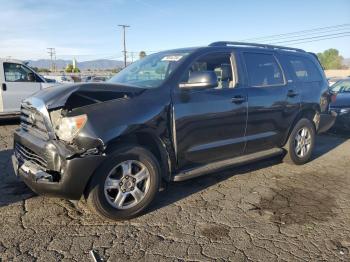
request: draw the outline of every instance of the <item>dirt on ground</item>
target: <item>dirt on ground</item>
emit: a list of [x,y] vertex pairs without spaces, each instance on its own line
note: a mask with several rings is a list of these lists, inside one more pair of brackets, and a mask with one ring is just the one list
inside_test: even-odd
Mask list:
[[311,162],[302,166],[285,165],[279,157],[266,160],[184,182],[169,184],[165,191],[161,192],[152,208],[144,215],[133,220],[113,223],[104,221],[89,211],[83,201],[73,202],[61,199],[38,196],[33,193],[20,181],[14,176],[11,164],[13,130],[17,127],[16,122],[0,125],[0,261],[89,261],[89,251],[94,250],[103,258],[110,261],[284,261],[350,261],[350,134],[335,132],[317,136],[315,152]]

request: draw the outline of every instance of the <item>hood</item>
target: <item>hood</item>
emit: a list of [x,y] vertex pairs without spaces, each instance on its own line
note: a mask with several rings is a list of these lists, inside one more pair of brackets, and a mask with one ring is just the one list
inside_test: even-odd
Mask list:
[[335,101],[331,103],[331,107],[339,108],[342,107],[349,107],[350,109],[350,92],[345,92],[341,93],[337,93]]
[[51,109],[63,107],[68,110],[97,103],[99,103],[121,98],[129,98],[133,97],[142,93],[145,89],[132,86],[123,85],[107,83],[80,83],[82,84],[62,85],[58,85],[44,89],[35,94],[34,97],[38,98],[44,102],[46,106],[49,110]]

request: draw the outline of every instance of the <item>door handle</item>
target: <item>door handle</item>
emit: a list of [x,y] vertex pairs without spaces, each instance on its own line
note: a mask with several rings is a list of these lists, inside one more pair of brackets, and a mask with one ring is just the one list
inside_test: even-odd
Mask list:
[[5,83],[3,83],[2,86],[2,90],[5,91],[7,90],[7,87]]
[[246,102],[246,97],[242,96],[234,96],[231,100],[232,103],[237,103],[237,104],[241,103]]
[[297,93],[293,90],[288,90],[287,96],[290,97],[294,97],[298,95],[298,93]]

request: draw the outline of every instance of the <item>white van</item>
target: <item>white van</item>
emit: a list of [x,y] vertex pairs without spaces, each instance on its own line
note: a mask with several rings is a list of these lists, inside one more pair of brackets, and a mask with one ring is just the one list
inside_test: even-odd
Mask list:
[[0,59],[0,117],[11,117],[19,115],[21,101],[26,98],[30,96],[36,92],[44,88],[54,85],[56,83],[48,83],[45,79],[30,68],[20,61],[11,59]]

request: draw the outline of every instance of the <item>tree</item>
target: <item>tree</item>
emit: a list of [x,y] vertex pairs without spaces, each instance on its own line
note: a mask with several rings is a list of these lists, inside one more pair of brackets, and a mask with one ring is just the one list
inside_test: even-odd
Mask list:
[[73,65],[72,64],[68,64],[65,69],[66,74],[67,73],[71,73],[73,70]]
[[331,48],[331,49],[326,50],[322,53],[318,53],[317,55],[321,63],[325,70],[330,69],[342,69],[342,63],[343,57],[339,55],[339,51],[336,49]]
[[140,59],[144,59],[142,58],[146,57],[146,52],[144,51],[140,51],[139,56]]
[[65,69],[65,72],[68,73],[79,73],[80,71],[80,69],[76,67],[77,68],[73,68],[73,65],[72,64],[68,64]]

